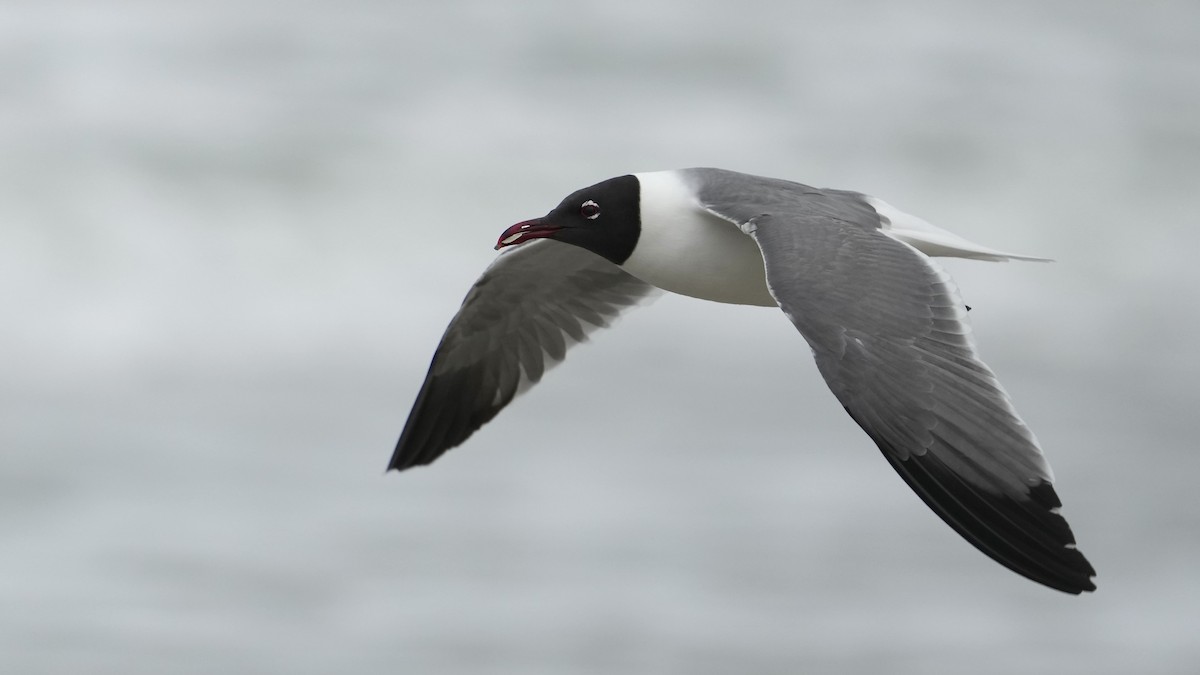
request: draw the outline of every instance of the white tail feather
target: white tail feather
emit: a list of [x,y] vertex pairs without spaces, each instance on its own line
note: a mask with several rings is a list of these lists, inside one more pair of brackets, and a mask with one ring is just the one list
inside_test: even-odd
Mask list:
[[955,257],[993,261],[1021,260],[1026,261],[1049,262],[1053,259],[1003,252],[974,243],[943,229],[937,227],[915,216],[903,212],[877,198],[863,196],[880,217],[882,225],[881,230],[885,234],[910,245],[926,255],[944,257]]

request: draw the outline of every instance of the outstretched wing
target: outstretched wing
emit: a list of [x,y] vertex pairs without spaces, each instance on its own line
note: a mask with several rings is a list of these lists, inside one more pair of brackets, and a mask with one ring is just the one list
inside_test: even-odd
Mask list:
[[652,294],[656,290],[603,258],[580,248],[540,238],[502,251],[473,286],[443,336],[387,468],[399,470],[429,463],[465,440],[527,388],[540,380],[545,370],[562,361],[569,347],[586,339],[591,330],[606,325],[621,312]]
[[1076,547],[1074,535],[1059,511],[1060,501],[1052,486],[1053,476],[1033,434],[1022,421],[992,371],[979,358],[970,335],[965,306],[949,276],[915,248],[882,232],[871,207],[859,194],[808,189],[801,199],[748,204],[740,198],[723,203],[720,191],[701,199],[709,212],[739,225],[757,241],[763,255],[769,290],[812,348],[819,370],[838,400],[874,441],[897,472],[940,517],[976,547],[1005,566],[1037,582],[1070,593],[1094,590],[1094,569]]

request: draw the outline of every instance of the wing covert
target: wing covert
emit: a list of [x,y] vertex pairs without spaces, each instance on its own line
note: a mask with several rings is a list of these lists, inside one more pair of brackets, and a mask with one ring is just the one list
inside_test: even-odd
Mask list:
[[581,248],[541,238],[502,251],[471,288],[459,310],[445,331],[387,468],[399,470],[430,463],[447,450],[458,445],[496,415],[520,393],[540,380],[546,370],[564,359],[567,350],[597,328],[606,326],[621,312],[654,294],[656,290],[608,261]]
[[769,290],[811,347],[822,377],[853,419],[873,439],[893,467],[927,505],[964,538],[998,562],[1035,581],[1069,593],[1094,590],[1094,569],[1075,547],[1075,537],[1058,509],[1062,505],[1052,486],[1053,476],[1035,439],[996,378],[975,351],[963,302],[951,278],[916,248],[883,234],[861,194],[805,189],[802,198],[755,204],[718,191],[701,196],[704,208],[742,228],[756,240],[763,255]]

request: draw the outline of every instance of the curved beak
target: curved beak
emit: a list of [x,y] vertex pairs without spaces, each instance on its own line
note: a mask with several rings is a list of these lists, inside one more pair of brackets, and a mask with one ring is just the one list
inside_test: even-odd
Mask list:
[[496,250],[509,246],[519,244],[531,239],[550,237],[563,228],[547,223],[540,218],[520,222],[506,229],[501,235],[495,247]]

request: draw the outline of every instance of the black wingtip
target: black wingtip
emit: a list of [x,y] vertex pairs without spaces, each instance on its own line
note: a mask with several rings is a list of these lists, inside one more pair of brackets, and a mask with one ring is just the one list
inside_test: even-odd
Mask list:
[[432,463],[447,451],[463,443],[480,428],[495,417],[516,395],[517,381],[495,399],[495,389],[484,384],[484,375],[477,369],[465,368],[435,375],[432,364],[387,466],[387,471],[401,471]]
[[1067,553],[1060,552],[1060,556],[1069,561],[1075,573],[1070,577],[1066,586],[1057,589],[1068,593],[1077,594],[1095,591],[1097,587],[1093,580],[1096,575],[1095,569],[1082,553],[1077,549],[1075,537],[1067,522],[1058,511],[1063,504],[1050,481],[1043,480],[1028,490],[1028,499],[1045,510],[1044,520],[1053,524],[1060,541],[1065,541],[1062,547]]
[[885,451],[891,464],[928,506],[977,549],[1011,570],[1045,586],[1070,594],[1095,591],[1095,569],[1075,545],[1075,538],[1067,522],[1057,511],[1061,503],[1050,482],[1044,481],[1031,488],[1024,499],[978,489],[966,482],[929,453],[899,461]]
[[931,452],[920,455],[903,455],[890,446],[889,442],[859,422],[900,476],[935,513],[977,549],[1016,573],[1053,589],[1075,595],[1096,590],[1094,567],[1076,547],[1074,535],[1065,519],[1057,512],[1062,504],[1051,483],[1044,480],[1033,486],[1023,495],[1014,496],[981,488],[968,482],[948,467]]
[[408,453],[403,450],[401,443],[398,443],[389,461],[385,470],[385,474],[394,471],[401,472],[418,465],[417,463],[412,460]]

